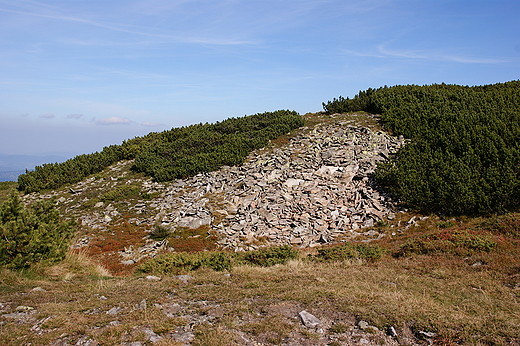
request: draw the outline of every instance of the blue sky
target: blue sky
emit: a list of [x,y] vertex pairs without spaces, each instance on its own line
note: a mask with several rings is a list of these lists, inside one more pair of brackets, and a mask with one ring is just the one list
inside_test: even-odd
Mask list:
[[386,85],[448,83],[468,85],[481,85],[520,79],[520,0],[274,0],[203,0],[132,0],[90,1],[58,0],[54,1],[0,0],[0,154],[35,154],[65,152],[70,155],[97,151],[108,145],[151,132],[201,122],[212,122],[228,118],[281,109],[291,109],[302,113],[320,111],[322,103],[340,95],[353,97],[359,90]]

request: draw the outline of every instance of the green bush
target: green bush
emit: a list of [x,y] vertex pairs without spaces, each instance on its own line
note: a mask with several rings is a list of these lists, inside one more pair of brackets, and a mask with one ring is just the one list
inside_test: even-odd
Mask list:
[[59,212],[54,207],[52,200],[44,200],[38,201],[26,208],[24,206],[17,194],[13,194],[9,199],[0,206],[0,265],[10,268],[17,269],[24,268],[36,263],[43,262],[49,263],[61,260],[65,257],[70,242],[76,230],[74,220],[64,221],[60,220]]
[[137,272],[144,273],[149,273],[161,275],[170,274],[175,275],[195,270],[201,268],[210,268],[217,271],[227,270],[231,268],[231,257],[228,253],[222,252],[203,252],[187,253],[183,252],[181,253],[170,253],[162,255],[147,261],[142,264],[137,268]]
[[363,243],[362,244],[346,243],[345,244],[318,249],[318,254],[313,257],[314,260],[323,262],[336,261],[341,261],[351,259],[356,259],[377,260],[381,258],[385,252],[383,248],[377,245],[371,245]]
[[140,195],[141,187],[136,185],[121,185],[110,191],[102,195],[100,198],[103,201],[119,201],[125,199],[129,197],[136,197]]
[[447,230],[430,234],[414,239],[408,241],[396,252],[395,256],[406,256],[414,254],[452,254],[466,256],[476,252],[489,252],[495,249],[498,245],[493,236],[485,233],[473,231],[464,231],[460,230],[452,231]]
[[497,247],[497,243],[492,236],[484,234],[478,234],[465,231],[461,231],[456,233],[453,238],[453,242],[455,246],[465,248],[472,251],[485,252],[489,252],[493,250]]
[[480,214],[517,210],[520,206],[520,80],[506,83],[471,87],[445,84],[424,86],[408,85],[370,89],[357,95],[352,99],[339,98],[322,105],[328,113],[363,110],[380,114],[385,127],[397,135],[401,135],[411,140],[391,161],[380,165],[374,177],[380,184],[388,186],[395,195],[410,206],[428,212],[440,212],[451,215],[464,214]]
[[201,267],[205,267],[210,268],[217,271],[222,271],[231,269],[231,265],[232,261],[231,257],[228,253],[224,252],[214,252],[207,256],[203,256],[201,263]]
[[123,154],[121,146],[113,145],[104,148],[101,152],[97,152],[90,154],[85,154],[77,156],[62,163],[47,163],[40,166],[36,166],[35,170],[26,172],[18,177],[18,189],[27,193],[40,191],[46,189],[55,189],[67,184],[78,182],[89,175],[100,172],[110,165],[125,158]]
[[281,246],[276,246],[260,248],[261,249],[236,254],[238,261],[247,264],[262,266],[266,267],[271,266],[278,264],[285,264],[289,260],[298,258],[299,252],[291,247],[290,245],[283,245]]
[[165,254],[146,261],[137,268],[137,272],[142,273],[151,273],[160,275],[167,274],[175,274],[184,273],[202,268],[210,268],[217,271],[229,270],[234,265],[247,264],[267,267],[277,264],[285,264],[288,260],[298,258],[299,252],[293,249],[288,245],[276,246],[250,251],[231,254],[227,252],[219,251],[185,253],[187,252],[173,253]]
[[16,183],[11,181],[8,181],[4,182],[0,182],[0,191],[6,191],[4,190],[14,189],[14,186],[16,186]]
[[396,257],[409,256],[413,254],[422,255],[437,254],[448,253],[452,253],[455,248],[454,243],[448,240],[442,239],[413,239],[408,241],[395,253]]
[[449,220],[447,221],[442,221],[437,223],[437,226],[440,228],[450,228],[455,226],[455,223],[453,221]]
[[246,157],[251,151],[266,146],[269,141],[287,133],[303,125],[305,120],[296,112],[284,110],[273,112],[266,112],[240,118],[232,118],[213,124],[199,124],[186,127],[177,128],[157,134],[157,138],[154,144],[137,153],[135,159],[135,170],[151,176],[157,181],[167,181],[179,178],[186,178],[202,172],[213,171],[224,165],[233,166],[242,164]]
[[151,238],[155,240],[163,240],[171,236],[171,231],[169,227],[161,225],[162,224],[156,224],[150,233],[150,238]]

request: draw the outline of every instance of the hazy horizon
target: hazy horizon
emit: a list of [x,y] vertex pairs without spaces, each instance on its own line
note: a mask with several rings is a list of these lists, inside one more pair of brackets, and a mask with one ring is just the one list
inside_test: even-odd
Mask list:
[[443,83],[466,85],[483,85],[520,79],[520,3],[516,0],[450,0],[428,1],[398,0],[295,0],[259,1],[213,0],[153,1],[149,0],[72,2],[60,0],[0,0],[0,137],[0,152],[8,154],[37,154],[53,152],[90,153],[133,137],[181,126],[282,109],[295,110],[301,114],[322,110],[321,103],[339,96],[352,97],[359,91],[386,85]]

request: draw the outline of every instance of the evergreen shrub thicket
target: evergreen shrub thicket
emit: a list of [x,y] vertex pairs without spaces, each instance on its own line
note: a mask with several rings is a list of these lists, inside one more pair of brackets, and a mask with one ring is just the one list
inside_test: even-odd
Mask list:
[[381,247],[377,245],[371,245],[363,243],[359,244],[350,243],[346,243],[341,245],[329,247],[323,247],[318,250],[318,254],[313,257],[314,261],[322,262],[341,261],[345,260],[360,259],[373,261],[381,259],[384,254],[385,250]]
[[17,194],[14,194],[0,206],[0,266],[15,269],[24,268],[36,263],[44,262],[49,263],[62,260],[68,250],[69,244],[76,231],[74,220],[61,220],[58,210],[54,208],[53,200],[40,200],[29,206],[25,207]]
[[36,192],[45,189],[55,189],[67,184],[78,182],[89,175],[100,172],[110,165],[125,158],[122,146],[112,145],[104,148],[101,152],[79,155],[62,163],[49,163],[37,166],[34,171],[28,171],[18,177],[18,189],[27,193]]
[[300,254],[297,250],[293,249],[290,245],[284,245],[280,246],[265,247],[255,250],[241,253],[237,253],[235,256],[238,262],[246,264],[267,267],[272,266],[278,264],[285,264],[290,260],[298,258]]
[[384,87],[361,92],[352,99],[340,97],[322,105],[327,113],[339,113],[360,110],[380,114],[385,127],[397,135],[402,135],[411,140],[392,160],[380,166],[376,172],[375,178],[381,183],[389,187],[393,193],[411,206],[426,211],[450,214],[477,214],[517,210],[520,205],[520,81],[473,87],[443,84],[424,86],[409,85],[405,86]]
[[265,146],[268,142],[304,124],[304,119],[296,111],[281,110],[273,112],[266,112],[240,118],[232,118],[212,124],[200,124],[173,129],[158,133],[153,133],[125,141],[120,145],[113,145],[106,147],[100,152],[77,156],[62,163],[51,163],[38,166],[33,170],[18,177],[18,189],[27,193],[58,188],[64,185],[78,182],[90,175],[100,172],[115,162],[126,159],[135,159],[135,170],[151,176],[157,181],[166,181],[178,178],[185,178],[201,172],[206,172],[218,169],[221,165],[239,165],[252,150]]
[[217,271],[229,270],[231,267],[231,255],[225,252],[210,251],[212,252],[202,252],[188,253],[184,252],[176,253],[167,253],[149,260],[140,265],[137,269],[137,273],[149,273],[161,275],[168,274],[180,274],[185,273],[202,268],[210,268]]
[[221,251],[195,252],[189,253],[183,252],[162,254],[143,263],[137,268],[137,273],[168,274],[178,274],[187,272],[202,268],[210,268],[217,271],[230,270],[233,266],[240,265],[249,265],[267,267],[279,264],[286,264],[289,260],[299,258],[300,252],[287,245],[282,246],[273,246],[250,251],[233,253]]
[[192,176],[198,173],[213,171],[224,165],[240,165],[251,151],[266,146],[269,141],[289,132],[294,129],[304,125],[304,120],[297,112],[284,110],[273,112],[266,112],[240,118],[232,118],[212,124],[200,124],[187,127],[177,128],[161,133],[160,139],[136,155],[135,162],[135,169],[153,177],[157,181],[165,181]]
[[490,252],[496,249],[498,245],[493,234],[487,231],[461,230],[445,230],[434,232],[410,239],[404,244],[400,248],[394,255],[395,257],[406,256],[410,256],[416,254],[424,255],[435,254],[453,254],[463,256],[469,256],[478,252]]

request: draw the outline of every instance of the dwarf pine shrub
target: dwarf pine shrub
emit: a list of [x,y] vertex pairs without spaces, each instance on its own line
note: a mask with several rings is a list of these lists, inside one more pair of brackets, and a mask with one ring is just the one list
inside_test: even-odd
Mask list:
[[112,190],[107,192],[101,196],[101,201],[118,201],[123,200],[130,197],[136,197],[140,196],[141,187],[136,185],[121,185]]
[[284,245],[278,246],[266,247],[251,251],[236,254],[237,260],[247,264],[256,265],[266,267],[272,266],[276,264],[286,264],[289,260],[298,258],[299,252],[291,247],[290,245]]
[[374,176],[378,182],[388,187],[398,198],[417,209],[451,215],[464,214],[482,214],[517,210],[520,206],[520,119],[520,80],[474,87],[441,84],[422,86],[413,85],[386,87],[361,91],[352,99],[340,97],[322,105],[329,114],[362,110],[381,114],[381,119],[387,129],[410,140],[391,161],[381,164]]
[[217,271],[227,270],[231,268],[231,257],[228,253],[222,252],[201,252],[187,253],[185,252],[164,254],[149,260],[141,264],[137,269],[137,273],[149,273],[162,275],[167,274],[172,274],[174,275],[188,272],[202,268],[210,268]]
[[54,207],[52,200],[40,200],[29,206],[25,207],[17,194],[12,194],[9,199],[0,206],[0,265],[8,268],[19,269],[41,262],[55,262],[63,259],[68,249],[70,241],[74,235],[76,222],[72,220],[61,220],[59,213]]
[[277,264],[285,264],[291,259],[295,259],[299,256],[299,252],[287,244],[282,246],[274,246],[246,252],[232,253],[221,251],[198,252],[186,253],[188,252],[169,253],[158,256],[143,263],[137,269],[137,273],[170,274],[177,274],[184,273],[202,268],[209,268],[218,271],[222,271],[231,269],[233,265],[241,265],[245,264],[268,267]]
[[385,251],[383,248],[377,245],[371,245],[363,243],[362,244],[346,243],[345,244],[318,249],[318,254],[313,257],[314,260],[322,262],[339,261],[351,259],[377,260],[381,258]]

